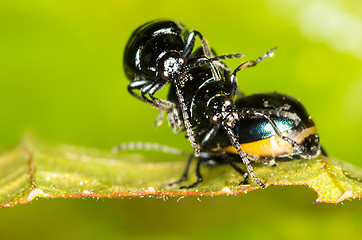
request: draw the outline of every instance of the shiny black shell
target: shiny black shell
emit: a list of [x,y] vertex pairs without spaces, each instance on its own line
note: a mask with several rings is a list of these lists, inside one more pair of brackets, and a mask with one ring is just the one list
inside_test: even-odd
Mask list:
[[[237,99],[235,102],[236,109],[240,109],[244,108],[265,110],[286,111],[293,113],[300,118],[298,122],[288,117],[278,116],[280,117],[273,116],[272,119],[281,133],[286,133],[290,131],[302,131],[307,128],[315,126],[313,122],[302,103],[295,98],[284,94],[274,92],[270,93],[256,94]],[[255,118],[243,117],[235,123],[234,130],[240,144],[254,142],[277,135],[274,130],[269,121],[265,118]],[[206,150],[210,149],[223,148],[230,146],[230,141],[224,130],[220,127],[214,138],[201,147]]]
[[124,54],[124,67],[127,78],[132,81],[137,77],[150,80],[159,78],[157,68],[158,60],[167,52],[181,52],[185,46],[185,41],[189,33],[188,30],[182,22],[175,20],[170,20],[167,19],[163,20],[155,20],[144,24],[135,30],[132,34],[126,46]]
[[[190,70],[189,75],[191,79],[185,82],[181,90],[184,98],[191,124],[195,127],[206,126],[210,126],[209,117],[205,109],[209,100],[214,96],[220,94],[227,96],[231,94],[233,86],[230,81],[230,77],[231,73],[229,68],[223,68],[213,63],[216,74],[215,78],[212,73],[210,65],[204,65]],[[174,84],[171,84],[168,96],[168,100],[177,104],[178,104],[178,101]],[[192,64],[193,59],[197,59],[197,57],[203,56],[202,48],[197,48],[190,57],[189,62]],[[214,50],[211,51],[216,55]]]
[[[239,98],[235,103],[236,108],[244,108],[267,109],[280,111],[281,110],[285,110],[294,113],[299,117],[300,121],[297,125],[293,119],[286,117],[278,116],[280,117],[270,117],[274,122],[281,133],[287,132],[297,128],[304,129],[314,126],[314,123],[310,116],[301,102],[295,98],[287,95],[274,92],[272,93],[255,94],[243,98]],[[268,120],[264,118],[260,119],[249,119],[241,118],[235,126],[236,134],[237,132],[240,144],[245,143],[252,142],[268,138],[274,136],[275,132]]]

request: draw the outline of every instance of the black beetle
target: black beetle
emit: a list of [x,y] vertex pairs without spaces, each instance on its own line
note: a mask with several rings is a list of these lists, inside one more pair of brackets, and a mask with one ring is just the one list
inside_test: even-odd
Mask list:
[[[220,59],[242,57],[241,53],[214,57],[214,53],[200,33],[196,31],[189,32],[181,22],[173,20],[157,20],[145,24],[134,31],[126,47],[124,58],[124,64],[127,77],[132,81],[127,88],[132,95],[148,103],[161,111],[166,111],[169,122],[175,132],[186,131],[195,152],[190,156],[181,179],[171,185],[186,180],[190,163],[193,158],[198,159],[196,171],[197,181],[187,188],[194,187],[203,180],[200,171],[201,162],[210,165],[224,163],[228,163],[244,177],[242,184],[247,184],[249,173],[259,186],[265,187],[261,180],[256,176],[250,162],[259,162],[269,165],[274,165],[280,159],[312,158],[321,153],[326,153],[320,147],[318,134],[315,124],[299,101],[287,95],[276,93],[257,94],[238,98],[234,101],[238,91],[236,73],[242,69],[254,66],[265,58],[273,55],[273,48],[255,61],[248,61],[241,64],[232,72]],[[169,82],[171,83],[167,101],[152,96]],[[201,48],[194,50],[196,36],[200,37],[202,44]],[[238,166],[237,162],[242,162],[246,166],[248,173]],[[136,94],[135,90],[140,90],[140,94]]]
[[[151,21],[144,24],[136,29],[131,36],[126,46],[124,54],[124,67],[127,78],[132,82],[128,86],[128,90],[132,95],[141,100],[147,102],[159,110],[168,112],[176,106],[173,103],[153,97],[153,95],[168,83],[180,78],[180,76],[186,74],[190,67],[188,63],[189,58],[194,48],[196,36],[201,39],[203,52],[206,57],[212,61],[216,61],[221,58],[227,58],[242,57],[242,54],[233,54],[217,57],[212,60],[212,52],[206,40],[200,32],[194,30],[189,31],[183,23],[176,20],[165,19]],[[140,95],[135,91],[140,89]],[[206,60],[201,64],[207,64]]]

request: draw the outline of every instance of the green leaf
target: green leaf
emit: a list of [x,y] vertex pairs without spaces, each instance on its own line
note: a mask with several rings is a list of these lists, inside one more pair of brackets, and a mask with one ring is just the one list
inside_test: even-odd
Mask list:
[[[154,196],[161,197],[172,196],[210,196],[245,193],[260,188],[253,182],[247,186],[238,185],[243,178],[229,166],[203,167],[202,172],[204,180],[197,188],[182,190],[177,186],[170,187],[163,184],[177,181],[181,175],[186,163],[185,157],[160,153],[156,155],[157,161],[147,152],[138,153],[124,152],[116,154],[95,149],[85,148],[62,144],[50,144],[28,137],[14,150],[1,154],[0,159],[0,207],[8,207],[29,202],[38,197],[50,198],[121,197],[133,197]],[[328,160],[324,157],[310,160],[296,160],[280,163],[275,167],[255,165],[254,169],[257,176],[269,187],[275,185],[306,185],[317,193],[317,198],[314,202],[326,202],[335,203],[348,199],[362,196],[361,170],[341,162]],[[194,180],[193,173],[194,166],[191,166],[190,179],[184,184],[191,184]]]

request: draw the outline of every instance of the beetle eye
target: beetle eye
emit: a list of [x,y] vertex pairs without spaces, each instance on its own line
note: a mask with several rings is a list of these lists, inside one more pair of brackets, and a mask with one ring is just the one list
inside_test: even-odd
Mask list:
[[234,102],[230,99],[229,98],[225,98],[224,101],[224,106],[227,107],[233,107],[234,106]]
[[166,71],[162,71],[161,74],[161,76],[164,80],[169,81],[170,79],[169,73]]
[[182,57],[179,57],[178,61],[180,65],[185,65],[186,63],[186,58]]

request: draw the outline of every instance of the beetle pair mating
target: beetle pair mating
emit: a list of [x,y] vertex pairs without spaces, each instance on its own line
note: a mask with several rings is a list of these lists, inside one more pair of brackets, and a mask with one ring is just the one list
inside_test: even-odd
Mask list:
[[[165,112],[169,123],[175,132],[185,132],[195,152],[189,157],[183,176],[174,184],[186,181],[190,164],[193,159],[197,158],[196,173],[197,181],[186,188],[194,187],[202,181],[200,170],[201,163],[216,164],[228,163],[245,178],[240,184],[248,184],[249,174],[261,188],[266,187],[254,172],[251,162],[258,162],[268,165],[275,165],[277,159],[315,158],[321,151],[316,126],[301,103],[294,98],[283,94],[275,93],[256,94],[244,97],[239,93],[236,75],[242,69],[254,66],[273,54],[274,47],[256,60],[244,62],[232,72],[222,60],[228,58],[242,58],[243,54],[234,54],[217,56],[203,36],[197,31],[189,31],[181,22],[173,20],[157,20],[146,23],[135,30],[128,42],[124,56],[124,65],[126,74],[131,82],[128,86],[128,91],[135,97],[149,104],[159,110],[160,114],[155,124],[160,124]],[[167,83],[171,84],[167,100],[155,98],[155,93],[162,89]],[[195,42],[197,37],[201,39],[202,47],[195,49]],[[241,162],[245,165],[247,172],[237,164]]]

